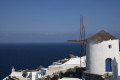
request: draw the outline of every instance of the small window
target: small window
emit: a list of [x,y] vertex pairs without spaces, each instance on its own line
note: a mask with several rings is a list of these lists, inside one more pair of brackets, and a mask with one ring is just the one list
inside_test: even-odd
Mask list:
[[109,45],[109,48],[112,48],[112,45]]
[[45,73],[42,74],[45,75]]

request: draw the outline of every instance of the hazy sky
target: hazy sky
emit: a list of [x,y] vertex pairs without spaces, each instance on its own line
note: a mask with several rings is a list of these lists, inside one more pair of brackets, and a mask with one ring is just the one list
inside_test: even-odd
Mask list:
[[28,43],[47,42],[66,42],[66,40],[71,39],[79,39],[79,32],[80,26],[79,28],[80,22],[80,14],[82,14],[84,18],[84,25],[86,28],[86,35],[89,36],[90,36],[101,30],[105,30],[119,37],[120,33],[120,0],[0,0],[0,43]]

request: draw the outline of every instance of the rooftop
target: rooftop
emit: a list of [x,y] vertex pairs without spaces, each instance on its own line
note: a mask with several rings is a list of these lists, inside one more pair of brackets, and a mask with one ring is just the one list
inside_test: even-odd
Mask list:
[[93,40],[99,42],[106,41],[112,39],[110,40],[119,39],[115,37],[107,32],[103,30],[101,30],[101,31],[92,36],[86,39],[89,40]]

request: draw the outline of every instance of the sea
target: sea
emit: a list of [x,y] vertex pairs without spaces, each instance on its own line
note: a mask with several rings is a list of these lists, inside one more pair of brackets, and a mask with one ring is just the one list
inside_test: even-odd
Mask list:
[[12,67],[14,67],[16,71],[17,70],[34,69],[35,69],[41,65],[47,68],[48,66],[52,64],[52,62],[54,62],[58,60],[63,59],[67,57],[68,57],[69,54],[73,54],[77,56],[80,56],[80,43],[71,43],[67,42],[69,43],[12,43],[6,44],[8,43],[3,44],[0,44],[0,80],[1,80],[10,74],[11,72]]

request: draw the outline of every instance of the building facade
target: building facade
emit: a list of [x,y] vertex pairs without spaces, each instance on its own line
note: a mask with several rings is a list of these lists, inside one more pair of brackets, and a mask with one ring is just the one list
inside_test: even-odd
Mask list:
[[[86,47],[86,70],[90,72],[89,73],[93,74],[102,75],[108,74],[111,75],[109,74],[113,75],[114,70],[115,72],[118,71],[118,67],[119,66],[117,66],[120,61],[119,43],[119,39],[106,32],[102,30],[91,37],[90,36],[87,40]],[[113,64],[113,62],[115,59],[117,64]],[[119,73],[119,71],[118,74],[114,74],[118,76]]]

